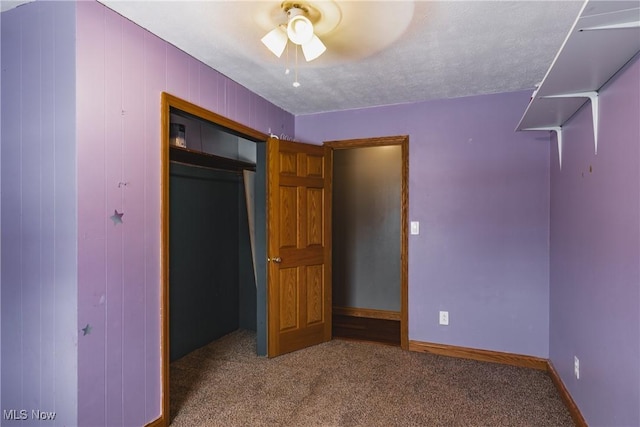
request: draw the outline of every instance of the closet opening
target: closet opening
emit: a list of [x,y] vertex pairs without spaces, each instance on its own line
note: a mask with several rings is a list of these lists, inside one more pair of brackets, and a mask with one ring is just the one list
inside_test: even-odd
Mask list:
[[407,237],[408,215],[408,136],[388,137],[325,142],[332,150],[332,178],[333,182],[332,219],[333,230],[332,247],[332,290],[333,336],[348,339],[371,341],[408,348],[408,241]]
[[[268,136],[168,94],[164,93],[162,99],[163,198],[162,203],[163,222],[162,245],[163,287],[162,292],[162,360],[163,414],[170,421],[170,409],[180,405],[179,399],[170,399],[170,381],[171,363],[233,332],[243,330],[254,331],[256,335],[256,354],[266,354],[266,308],[258,301],[265,301],[266,276],[261,261],[266,258],[265,142]],[[178,387],[189,387],[189,383],[181,382]]]
[[170,145],[169,186],[169,315],[170,361],[172,362],[205,345],[238,329],[256,330],[256,289],[249,223],[253,221],[253,194],[251,190],[255,177],[256,143],[234,134],[216,124],[190,115],[176,109],[170,109],[170,126],[183,128],[185,147]]

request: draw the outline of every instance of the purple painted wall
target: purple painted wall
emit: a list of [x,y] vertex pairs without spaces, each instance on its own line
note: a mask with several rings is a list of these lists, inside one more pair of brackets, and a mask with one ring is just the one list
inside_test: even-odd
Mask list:
[[[38,409],[57,412],[55,425],[145,425],[160,414],[160,97],[163,90],[264,132],[270,129],[293,135],[294,117],[96,2],[36,2],[2,13],[2,146],[0,159],[2,232],[0,360],[2,364],[1,410],[16,409],[15,418],[22,417],[20,410]],[[123,214],[122,223],[111,221],[115,210]],[[89,324],[88,335],[81,332]]]
[[[78,324],[80,328],[88,324],[93,328],[88,336],[79,336],[78,357],[78,421],[80,425],[142,425],[156,418],[160,412],[160,198],[161,194],[160,107],[161,92],[165,91],[263,132],[267,133],[269,128],[293,135],[294,117],[96,2],[77,2],[77,42],[78,244]],[[110,218],[116,211],[123,214],[122,223],[115,223]]]
[[[518,92],[300,116],[296,117],[296,139],[307,142],[408,134],[410,139],[409,219],[421,222],[421,234],[409,239],[409,339],[418,341],[440,343],[544,357],[548,356],[549,264],[549,137],[535,133],[515,133],[514,129],[529,100],[530,92]],[[450,326],[438,326],[438,310],[449,310]]]
[[[550,359],[576,402],[589,425],[626,426],[640,426],[640,138],[640,59],[637,58],[600,91],[600,125],[598,154],[594,156],[591,108],[588,103],[563,128],[564,145],[562,170],[558,169],[557,150],[552,149],[551,186],[551,247]],[[575,379],[573,371],[574,355],[580,359],[580,379]]]
[[[75,99],[75,7],[73,3],[37,2],[1,13],[1,135],[0,168],[1,261],[0,274],[1,324],[0,341],[1,351],[0,424],[4,426],[46,425],[56,426],[77,425],[77,262]],[[56,412],[54,421],[40,421],[34,418],[32,411]]]
[[[550,357],[590,424],[638,425],[640,337],[640,203],[639,96],[640,66],[637,59],[602,92],[600,151],[593,157],[589,108],[581,111],[566,127],[563,171],[558,171],[546,134],[512,132],[529,99],[529,91],[294,117],[96,2],[34,2],[2,14],[2,145],[0,153],[1,221],[0,320],[1,408],[57,411],[56,425],[142,425],[158,417],[160,408],[160,92],[166,91],[266,133],[270,128],[308,142],[405,134],[410,136],[410,219],[422,221],[421,235],[410,237],[409,282],[409,339]],[[450,310],[450,327],[437,326],[438,310]],[[581,380],[572,380],[573,354],[581,358]],[[124,214],[121,224],[111,220],[114,210]],[[87,336],[80,330],[90,324]]]

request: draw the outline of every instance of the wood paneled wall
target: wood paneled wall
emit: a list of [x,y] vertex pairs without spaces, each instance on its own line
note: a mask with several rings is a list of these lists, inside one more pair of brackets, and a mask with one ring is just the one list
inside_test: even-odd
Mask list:
[[56,413],[55,425],[77,425],[77,283],[76,155],[75,138],[75,5],[69,2],[37,2],[4,12],[1,16],[1,91],[2,95],[0,171],[1,243],[0,291],[1,307],[1,373],[0,422],[3,426],[24,425],[26,421],[14,420],[4,411],[23,410],[27,413],[14,413],[13,418],[25,416],[33,423],[32,409]]
[[[79,337],[78,371],[79,411],[79,425],[143,425],[160,415],[160,323],[161,137],[160,104],[161,92],[165,91],[260,131],[293,134],[293,116],[96,2],[77,2],[78,219],[79,238],[78,279],[78,323],[92,325],[91,335]],[[122,224],[109,218],[116,212],[122,214]]]

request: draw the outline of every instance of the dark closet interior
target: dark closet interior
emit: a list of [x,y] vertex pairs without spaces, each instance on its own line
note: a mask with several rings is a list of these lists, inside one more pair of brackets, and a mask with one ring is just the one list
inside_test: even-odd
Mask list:
[[171,141],[169,175],[169,317],[170,361],[175,360],[237,329],[256,330],[256,282],[254,273],[244,171],[254,171],[256,162],[256,142],[244,139],[215,124],[180,111],[171,109],[171,124],[181,124],[181,146],[175,146],[175,140]]

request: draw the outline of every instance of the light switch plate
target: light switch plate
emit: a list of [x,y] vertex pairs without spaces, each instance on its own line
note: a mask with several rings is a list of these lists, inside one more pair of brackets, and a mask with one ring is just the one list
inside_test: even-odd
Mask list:
[[413,235],[418,235],[420,234],[419,229],[419,222],[417,221],[411,221],[410,226],[410,234]]

